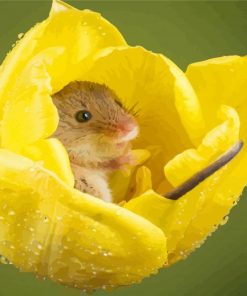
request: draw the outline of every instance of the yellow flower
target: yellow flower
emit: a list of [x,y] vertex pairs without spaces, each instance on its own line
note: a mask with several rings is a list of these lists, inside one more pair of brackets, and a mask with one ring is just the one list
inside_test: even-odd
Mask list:
[[[0,69],[0,235],[0,253],[22,270],[35,273],[61,283],[90,291],[99,288],[108,289],[137,282],[165,265],[169,265],[184,257],[201,244],[206,237],[220,224],[238,198],[247,181],[246,148],[242,150],[236,157],[178,199],[164,198],[162,194],[181,184],[216,161],[223,154],[227,154],[240,139],[245,140],[245,100],[244,83],[246,59],[237,57],[222,58],[191,65],[185,75],[177,66],[164,56],[150,52],[141,47],[129,47],[115,27],[96,13],[87,10],[81,11],[59,1],[54,1],[50,15],[47,19],[30,30],[16,45],[6,58]],[[66,150],[57,139],[50,138],[56,129],[58,122],[57,111],[50,96],[75,79],[103,83],[114,90],[124,105],[139,111],[138,122],[140,129],[140,135],[134,144],[138,165],[113,174],[110,182],[114,196],[115,204],[106,203],[92,196],[80,192],[73,188],[74,180]]]

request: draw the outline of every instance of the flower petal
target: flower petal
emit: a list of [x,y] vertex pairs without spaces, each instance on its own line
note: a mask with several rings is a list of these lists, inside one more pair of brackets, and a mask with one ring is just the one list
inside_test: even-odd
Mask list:
[[[78,72],[84,71],[86,67],[85,59],[90,59],[94,53],[103,48],[110,46],[117,46],[126,44],[120,32],[111,24],[97,13],[87,10],[80,11],[60,1],[54,1],[50,15],[46,20],[30,29],[21,40],[16,45],[6,58],[0,69],[0,108],[1,112],[5,102],[11,98],[8,93],[18,79],[27,62],[40,52],[51,47],[62,47],[66,53],[68,60],[65,66],[61,67],[59,77],[52,77],[52,84],[54,92],[61,88],[74,78]],[[62,82],[58,82],[61,77],[63,78]]]
[[175,250],[169,255],[169,261],[171,264],[183,258],[187,257],[189,253],[199,247],[211,233],[215,231],[219,225],[224,225],[227,221],[228,215],[232,207],[236,205],[239,198],[247,182],[247,155],[246,150],[243,151],[223,169],[212,176],[202,184],[198,186],[198,191],[191,191],[185,198],[197,200],[197,211],[191,217],[190,223],[187,226],[186,230],[183,234],[183,238],[178,243]]
[[[80,11],[60,1],[54,1],[50,16],[43,22],[37,25],[27,33],[16,45],[6,58],[0,69],[0,122],[1,120],[0,133],[1,147],[8,149],[17,153],[21,153],[26,149],[25,147],[33,144],[52,135],[56,129],[58,122],[58,116],[56,108],[52,102],[51,95],[58,90],[71,81],[76,79],[79,73],[86,71],[88,66],[92,63],[92,56],[99,50],[109,46],[122,45],[126,44],[123,38],[116,28],[98,14],[87,10]],[[72,185],[72,180],[69,166],[65,162],[61,165],[68,173],[66,177],[62,172],[64,180]],[[51,155],[55,155],[56,151],[50,151],[56,146],[46,145]]]
[[[160,55],[147,51],[141,47],[118,47],[105,49],[99,52],[95,58],[93,66],[87,74],[82,74],[78,80],[86,80],[105,84],[109,87],[114,90],[125,107],[132,109],[133,112],[137,112],[137,118],[140,129],[140,135],[135,142],[135,148],[148,149],[152,156],[146,165],[156,177],[153,181],[156,188],[163,178],[163,167],[167,161],[183,150],[191,145],[191,141],[187,134],[187,131],[193,140],[197,139],[198,135],[195,129],[193,134],[192,126],[197,126],[198,129],[203,128],[203,120],[200,114],[200,107],[191,87],[184,75],[172,62]],[[183,124],[181,121],[180,113],[183,108],[184,115]],[[156,146],[156,152],[150,150]]]
[[132,150],[132,155],[134,159],[134,163],[133,165],[129,165],[122,169],[115,171],[111,176],[109,182],[110,187],[112,191],[112,194],[114,202],[117,203],[121,202],[121,201],[130,199],[133,195],[133,190],[135,190],[136,185],[134,181],[134,186],[132,190],[131,185],[132,184],[135,177],[136,170],[138,170],[138,167],[143,164],[143,163],[149,159],[150,155],[149,151],[144,149],[135,149],[137,150]]
[[136,197],[142,194],[151,189],[152,189],[151,171],[145,166],[142,166],[137,170],[136,175],[136,183],[135,194],[134,192],[133,196]]
[[201,170],[206,167],[227,150],[231,146],[238,141],[239,137],[239,131],[240,125],[238,115],[234,109],[227,106],[221,106],[218,116],[224,122],[217,126],[205,135],[201,143],[197,149],[190,149],[186,150],[182,153],[177,155],[176,157],[169,161],[165,168],[165,174],[170,183],[174,186],[178,186],[187,180],[195,174]]
[[217,114],[218,110],[221,105],[227,105],[233,107],[239,114],[241,125],[240,135],[241,139],[246,139],[247,123],[247,103],[246,85],[247,81],[247,57],[233,56],[226,56],[224,57],[215,58],[189,65],[186,74],[196,92],[201,104],[203,114],[205,119],[207,130],[209,130],[217,124]]
[[22,152],[22,156],[23,155],[37,162],[45,168],[57,174],[58,177],[70,186],[74,188],[74,177],[70,167],[70,161],[67,152],[64,147],[58,139],[52,138],[44,140],[40,140],[32,145],[26,146]]
[[168,199],[157,194],[152,191],[148,191],[142,195],[125,203],[124,207],[137,214],[144,217],[162,229],[166,235],[167,239],[168,261],[169,265],[185,257],[203,242],[207,236],[211,234],[222,221],[236,203],[243,189],[247,182],[247,155],[246,151],[242,151],[239,155],[223,168],[209,177],[192,190],[176,201]]
[[24,271],[33,272],[41,276],[48,277],[55,281],[75,287],[82,288],[89,291],[99,288],[111,288],[115,286],[133,283],[154,272],[166,262],[166,240],[162,231],[147,220],[113,204],[109,204],[66,186],[53,174],[34,163],[30,160],[1,149],[0,154],[0,180],[1,184],[0,219],[1,228],[0,241],[0,253]]
[[[246,173],[243,164],[240,171],[240,162],[246,164],[247,159],[244,155],[246,154],[245,150],[241,153],[242,157],[238,156],[223,168],[215,173],[192,190],[176,201],[171,201],[152,192],[148,192],[132,200],[124,205],[128,209],[148,219],[163,230],[167,237],[167,244],[170,264],[186,256],[209,235],[228,213],[237,199],[247,182]],[[216,127],[205,136],[197,150],[193,149],[187,150],[179,155],[169,162],[166,168],[166,174],[168,178],[175,186],[180,184],[212,162],[224,152],[238,140],[239,132],[239,121],[238,116],[235,110],[227,106],[222,106],[219,114],[223,121],[220,125]],[[233,181],[229,187],[230,179],[227,187],[225,181],[226,177],[230,171]]]
[[51,135],[56,129],[58,122],[58,116],[56,107],[54,105],[50,96],[51,92],[50,77],[47,70],[48,64],[50,64],[54,61],[53,67],[59,66],[56,62],[60,60],[59,56],[62,54],[61,48],[49,48],[33,58],[25,67],[16,85],[9,89],[12,96],[5,106],[2,122],[2,146],[16,152],[20,152],[25,145],[28,145],[45,138]]

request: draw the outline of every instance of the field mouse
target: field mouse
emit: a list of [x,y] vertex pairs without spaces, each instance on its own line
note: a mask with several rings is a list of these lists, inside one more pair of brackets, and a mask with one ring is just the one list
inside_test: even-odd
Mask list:
[[75,81],[70,83],[51,97],[58,110],[60,120],[54,136],[60,140],[68,151],[72,170],[75,177],[75,187],[83,192],[91,194],[104,200],[109,202],[112,200],[110,190],[108,186],[108,176],[110,172],[115,170],[128,163],[133,161],[130,152],[130,141],[138,135],[138,125],[133,115],[123,107],[115,93],[105,85],[84,81]]

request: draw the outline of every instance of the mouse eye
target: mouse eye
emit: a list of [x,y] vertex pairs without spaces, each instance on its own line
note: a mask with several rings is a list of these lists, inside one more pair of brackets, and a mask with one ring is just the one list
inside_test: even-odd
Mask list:
[[78,111],[75,115],[75,119],[79,122],[85,122],[89,121],[92,117],[92,115],[89,111],[83,110]]

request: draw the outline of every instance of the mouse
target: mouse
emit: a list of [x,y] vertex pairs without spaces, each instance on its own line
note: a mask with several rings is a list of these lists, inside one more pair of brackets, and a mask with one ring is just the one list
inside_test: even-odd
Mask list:
[[137,137],[139,132],[139,128],[136,118],[128,109],[123,106],[115,92],[103,84],[86,81],[73,81],[56,93],[52,95],[52,99],[58,111],[59,119],[58,126],[53,136],[59,139],[67,150],[71,164],[71,168],[75,178],[75,188],[85,193],[90,194],[107,202],[112,202],[112,195],[108,183],[108,179],[111,172],[121,168],[127,164],[133,164],[134,160],[131,151],[131,141]]

